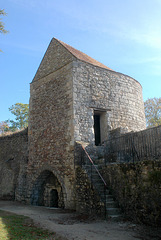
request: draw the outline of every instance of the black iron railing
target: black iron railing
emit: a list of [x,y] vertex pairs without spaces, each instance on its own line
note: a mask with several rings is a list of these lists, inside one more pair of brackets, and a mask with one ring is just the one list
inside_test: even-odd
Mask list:
[[160,126],[148,129],[138,132],[134,132],[125,134],[118,137],[112,137],[108,140],[105,143],[105,159],[106,163],[111,162],[135,162],[143,160],[149,160],[160,159],[161,157],[161,126]]
[[[81,160],[82,167],[84,164],[84,166],[88,165],[88,161],[85,161],[85,156],[83,156],[83,154],[84,152],[86,156],[89,161],[90,165],[90,173],[87,173],[90,178],[91,178],[91,183],[95,188],[100,197],[100,200],[104,202],[105,210],[105,219],[106,217],[106,196],[107,184],[103,177],[96,166],[86,150],[83,146],[84,145],[81,145],[83,152],[81,158],[82,162]],[[103,185],[103,195],[101,194],[100,189],[98,189],[96,185],[98,184],[92,179],[93,175],[93,168],[94,168],[99,177],[100,178]]]
[[[92,165],[96,171],[97,172],[105,187],[107,188],[107,185],[104,179],[98,169],[95,165],[93,161],[86,150],[83,146],[84,145],[81,145],[90,162],[91,163],[91,167]],[[91,170],[92,172],[92,167]],[[92,173],[91,174],[92,176]]]

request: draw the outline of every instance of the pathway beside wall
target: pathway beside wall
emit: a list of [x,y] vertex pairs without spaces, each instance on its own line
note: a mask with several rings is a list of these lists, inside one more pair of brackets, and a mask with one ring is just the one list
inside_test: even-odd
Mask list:
[[124,240],[135,240],[144,239],[149,240],[154,239],[159,240],[161,235],[161,231],[159,229],[137,225],[133,223],[129,222],[115,222],[95,220],[90,220],[87,216],[66,210],[56,209],[41,207],[29,206],[18,203],[12,202],[6,202],[0,201],[0,209],[19,214],[27,216],[33,219],[35,223],[42,227],[50,230],[56,232],[60,236],[62,236],[64,240],[103,240],[117,240],[115,239]]

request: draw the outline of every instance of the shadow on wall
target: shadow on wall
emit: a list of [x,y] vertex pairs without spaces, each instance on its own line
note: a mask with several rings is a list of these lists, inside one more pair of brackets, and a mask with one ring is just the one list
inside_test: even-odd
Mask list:
[[62,188],[57,178],[51,171],[46,170],[42,172],[36,180],[33,186],[33,188],[31,198],[31,204],[33,205],[51,207],[57,207],[64,208],[64,204],[63,193]]

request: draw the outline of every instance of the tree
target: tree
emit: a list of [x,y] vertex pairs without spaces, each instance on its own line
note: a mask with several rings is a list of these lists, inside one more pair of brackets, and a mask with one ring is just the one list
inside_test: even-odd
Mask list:
[[14,114],[16,117],[16,121],[12,120],[8,120],[9,126],[10,126],[9,129],[10,130],[12,131],[19,130],[26,128],[28,125],[28,116],[29,108],[29,104],[17,103],[13,105],[8,109],[12,112],[10,113]]
[[145,113],[147,125],[147,127],[152,127],[156,126],[161,125],[161,98],[152,98],[147,100],[146,100],[144,104],[145,108]]
[[4,135],[6,131],[7,133],[9,129],[9,126],[7,122],[8,121],[1,121],[0,124],[0,135]]
[[[0,20],[0,33],[3,33],[4,34],[8,32],[6,29],[5,31],[4,24],[1,20],[1,17]],[[0,9],[0,15],[4,16],[7,15],[5,11]],[[2,52],[1,49],[0,52]]]
[[[0,19],[0,33],[7,33],[7,30],[5,30],[4,25],[3,21],[2,23],[1,21],[1,17]],[[4,15],[3,16],[7,15],[4,10],[1,10],[0,8],[0,15]]]

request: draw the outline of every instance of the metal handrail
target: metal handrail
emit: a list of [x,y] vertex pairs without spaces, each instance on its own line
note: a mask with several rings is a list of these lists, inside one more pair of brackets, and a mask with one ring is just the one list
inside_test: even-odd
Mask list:
[[[127,132],[120,135],[121,136],[113,137],[114,138],[104,140],[104,143],[110,142],[111,140],[115,140],[120,138],[124,138],[124,136],[126,136],[131,135],[131,134],[135,136],[135,134],[136,136],[138,132]],[[161,129],[161,125],[158,126],[147,128],[143,130],[139,131],[139,133],[144,133],[145,131],[148,132],[154,129]]]
[[81,145],[87,156],[94,167],[100,177],[103,182],[105,187],[107,188],[107,185],[105,181],[97,168],[94,164],[93,160],[91,158],[83,146],[84,145]]

